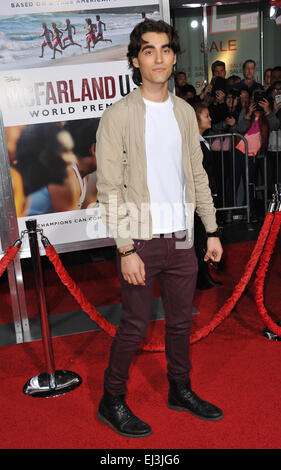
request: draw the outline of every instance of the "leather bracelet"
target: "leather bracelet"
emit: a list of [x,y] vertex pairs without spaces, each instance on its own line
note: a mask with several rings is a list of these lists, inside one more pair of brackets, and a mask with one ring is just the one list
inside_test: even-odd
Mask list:
[[121,252],[120,253],[121,257],[125,257],[130,255],[131,254],[136,252],[136,250],[137,249],[133,248],[127,251]]

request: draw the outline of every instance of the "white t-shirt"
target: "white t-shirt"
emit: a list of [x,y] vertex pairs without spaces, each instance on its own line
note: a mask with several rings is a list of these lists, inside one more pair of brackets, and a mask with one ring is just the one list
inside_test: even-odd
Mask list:
[[154,102],[144,99],[146,106],[146,125],[145,134],[147,169],[147,182],[150,195],[150,208],[152,219],[152,234],[168,233],[185,230],[186,226],[184,199],[185,180],[182,159],[182,137],[173,110],[173,105],[170,97],[164,102]]

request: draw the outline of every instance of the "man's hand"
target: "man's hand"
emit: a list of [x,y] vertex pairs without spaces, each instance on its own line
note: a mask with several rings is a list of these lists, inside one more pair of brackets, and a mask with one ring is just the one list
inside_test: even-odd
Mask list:
[[206,254],[204,258],[204,261],[208,261],[210,259],[215,262],[219,262],[220,261],[222,256],[223,250],[220,240],[218,237],[208,237],[207,244],[207,250]]
[[[130,284],[136,285],[140,285],[145,286],[145,268],[144,264],[142,260],[137,253],[133,253],[129,255],[121,257],[121,272],[125,280]],[[119,251],[127,251],[133,247],[127,247],[125,248],[119,249]]]

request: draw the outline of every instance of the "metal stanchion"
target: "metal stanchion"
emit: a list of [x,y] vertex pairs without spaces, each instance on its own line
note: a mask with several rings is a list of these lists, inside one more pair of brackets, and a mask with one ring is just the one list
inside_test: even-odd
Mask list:
[[[275,193],[272,194],[272,198],[269,204],[268,211],[269,212],[274,212],[276,211],[281,212],[281,183],[277,183],[274,185]],[[263,336],[264,336],[268,339],[277,341],[281,341],[281,337],[272,331],[267,327],[265,327],[263,331]],[[281,327],[281,323],[280,321],[276,323],[279,327]]]
[[275,210],[280,211],[281,211],[281,183],[277,183],[276,185],[275,183],[275,190],[277,201],[277,209]]
[[36,220],[27,220],[26,224],[30,247],[33,268],[35,280],[36,291],[40,315],[42,339],[46,363],[46,367],[47,371],[31,378],[23,387],[23,392],[27,395],[34,397],[55,397],[69,392],[81,385],[82,381],[80,376],[74,372],[62,370],[55,370],[54,358],[46,305],[42,269],[37,236],[37,232],[41,232],[37,228],[37,224]]

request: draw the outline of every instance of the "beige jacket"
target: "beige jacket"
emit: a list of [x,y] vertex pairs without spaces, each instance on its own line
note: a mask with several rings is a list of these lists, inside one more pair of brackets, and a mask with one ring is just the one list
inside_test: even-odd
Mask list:
[[[144,101],[138,88],[105,110],[102,116],[97,133],[96,155],[97,161],[97,181],[98,199],[104,220],[116,242],[117,248],[133,244],[133,239],[152,239],[152,222],[149,208],[150,198],[147,182],[146,168],[145,134],[145,117],[146,111]],[[170,93],[174,108],[174,112],[182,137],[182,147],[183,167],[186,180],[186,190],[184,194],[187,229],[191,238],[193,227],[194,209],[199,214],[207,232],[214,232],[217,228],[214,205],[209,187],[207,175],[202,165],[202,157],[197,120],[193,108],[182,99]]]

